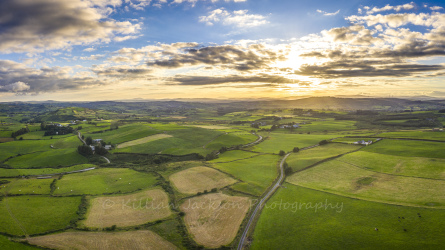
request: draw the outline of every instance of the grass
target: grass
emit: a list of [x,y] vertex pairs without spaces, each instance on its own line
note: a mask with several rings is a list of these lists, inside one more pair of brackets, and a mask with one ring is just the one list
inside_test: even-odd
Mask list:
[[20,249],[27,250],[29,249],[34,250],[41,249],[36,247],[31,246],[16,242],[10,241],[7,236],[0,235],[0,245],[3,250],[15,250]]
[[34,237],[28,240],[30,243],[52,249],[115,249],[119,250],[130,249],[143,249],[148,246],[152,249],[159,249],[161,250],[174,249],[178,248],[158,235],[148,230],[141,230],[139,231],[115,232],[68,232],[57,234]]
[[81,173],[66,175],[60,180],[57,181],[57,187],[54,193],[56,195],[75,195],[88,194],[92,195],[118,193],[125,193],[137,191],[154,185],[157,181],[153,175],[139,172],[130,169],[116,168],[103,168]]
[[301,123],[300,128],[296,129],[297,132],[312,132],[333,131],[348,131],[358,129],[355,125],[356,121],[342,120],[338,121],[331,119],[327,119],[323,121],[317,120],[319,121],[313,121],[309,124],[302,124]]
[[268,153],[277,153],[281,150],[288,152],[292,151],[294,147],[305,148],[303,147],[311,146],[317,144],[322,140],[338,137],[338,135],[322,135],[300,134],[291,134],[271,133],[267,139],[263,142],[257,145],[252,147],[253,152],[254,151]]
[[[353,199],[304,188],[284,183],[284,188],[280,188],[277,192],[267,203],[255,228],[251,249],[378,249],[443,249],[445,245],[445,210],[430,209],[398,206]],[[329,205],[316,211],[313,207],[320,203]],[[406,219],[397,219],[402,216]]]
[[62,173],[80,170],[88,168],[96,167],[95,165],[91,164],[81,164],[79,165],[75,165],[70,167],[60,168],[52,168],[30,169],[6,169],[0,168],[0,177],[16,177],[20,176],[39,175],[45,175]]
[[249,133],[230,133],[228,134],[224,134],[218,137],[214,140],[207,144],[206,147],[208,149],[214,150],[218,150],[223,146],[227,147],[247,144],[253,142],[257,140],[257,136],[253,135]]
[[13,214],[29,235],[47,232],[54,230],[62,229],[68,226],[71,220],[77,217],[76,212],[80,203],[80,197],[56,197],[34,196],[17,196],[13,197],[8,197],[0,201],[0,224],[0,232],[16,235],[24,235],[24,233],[17,224],[17,222],[9,215],[7,208],[8,204]]
[[180,192],[186,194],[195,194],[198,192],[204,192],[205,190],[209,191],[213,188],[221,188],[233,184],[238,181],[218,171],[211,168],[205,167],[194,167],[176,173],[170,176],[170,180],[175,188]]
[[329,143],[329,144],[321,146],[291,154],[286,160],[288,166],[292,168],[293,171],[297,171],[328,158],[347,153],[356,150],[360,148],[360,146],[335,143]]
[[[437,180],[418,178],[391,175],[373,172],[356,167],[338,160],[332,160],[316,166],[288,177],[287,181],[294,184],[301,186],[351,197],[355,197],[367,200],[383,202],[387,203],[414,206],[431,206],[445,208],[445,195],[442,190],[445,190],[445,180]],[[363,178],[372,177],[373,179],[372,183],[363,185]]]
[[443,152],[445,145],[444,143],[436,142],[415,141],[403,140],[397,140],[385,139],[379,142],[365,147],[363,150],[369,152],[384,154],[394,155],[398,156],[417,157],[440,158],[445,158],[445,154]]
[[395,132],[388,132],[379,134],[378,136],[390,138],[404,138],[419,139],[436,140],[445,141],[445,133],[443,132],[422,131],[399,131]]
[[86,137],[90,136],[94,139],[103,139],[106,143],[119,144],[125,142],[131,141],[145,137],[147,137],[159,133],[159,131],[153,129],[150,124],[142,123],[136,123],[134,124],[121,126],[117,129],[101,133],[89,134],[82,134]]
[[54,149],[49,151],[32,153],[13,158],[7,161],[5,163],[14,168],[43,168],[48,167],[67,166],[75,164],[83,164],[88,162],[88,159],[81,155],[77,152],[77,148],[72,148],[68,149]]
[[119,144],[117,148],[123,148],[133,146],[150,142],[166,138],[168,138],[172,137],[171,135],[163,134],[155,134],[157,135],[153,135],[146,137],[142,138],[131,141],[126,142],[121,144]]
[[243,181],[243,183],[239,183],[232,186],[233,189],[236,190],[249,193],[253,195],[261,195],[272,183],[278,175],[278,171],[277,164],[280,158],[279,156],[271,155],[261,155],[259,156],[244,160],[240,160],[235,162],[225,163],[214,163],[213,166],[218,169],[222,171],[230,174],[239,179]]
[[139,225],[158,220],[163,219],[171,215],[168,196],[162,189],[153,189],[127,195],[113,196],[98,197],[91,200],[91,206],[87,214],[86,219],[83,223],[86,227],[101,228],[110,227],[114,225],[118,227],[125,227]]
[[339,160],[356,165],[363,168],[378,172],[386,173],[405,176],[421,177],[437,179],[445,179],[445,159],[417,157],[406,157],[375,153],[363,151],[353,153],[343,156]]
[[45,194],[50,195],[50,185],[53,179],[9,179],[10,183],[6,184],[0,185],[0,194]]
[[213,160],[210,162],[228,162],[243,159],[249,158],[258,155],[257,153],[247,152],[249,151],[235,150],[230,150],[232,151],[227,151],[219,155],[219,158]]

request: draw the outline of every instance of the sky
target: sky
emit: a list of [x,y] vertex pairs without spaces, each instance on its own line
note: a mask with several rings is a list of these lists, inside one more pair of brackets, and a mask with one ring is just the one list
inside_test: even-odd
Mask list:
[[0,102],[19,101],[83,101],[198,98],[233,99],[258,98],[294,98],[306,96],[351,96],[396,97],[427,96],[445,99],[445,3],[441,1],[400,1],[316,0],[306,1],[284,0],[25,0],[0,0]]

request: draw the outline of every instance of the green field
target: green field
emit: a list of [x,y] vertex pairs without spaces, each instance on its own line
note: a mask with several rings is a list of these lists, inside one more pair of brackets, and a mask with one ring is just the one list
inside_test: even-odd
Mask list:
[[0,245],[3,250],[18,250],[16,249],[32,250],[41,249],[39,248],[11,241],[6,236],[0,235]]
[[351,197],[356,197],[367,200],[414,206],[431,206],[445,208],[445,180],[437,180],[391,175],[373,172],[336,160],[332,160],[301,172],[296,173],[287,178],[288,182],[301,186]]
[[14,168],[43,168],[48,167],[67,166],[75,164],[82,164],[88,162],[87,158],[81,155],[77,152],[77,148],[73,148],[69,149],[54,149],[44,152],[39,152],[22,155],[18,157],[13,158],[5,162],[5,163]]
[[[17,220],[29,235],[60,229],[62,229],[68,226],[71,220],[77,217],[76,212],[80,203],[80,197],[55,197],[33,196],[17,196],[4,198],[0,203],[0,232],[16,235],[23,235],[25,234],[16,221]],[[8,206],[16,220],[13,219],[10,215],[7,208]]]
[[443,132],[434,132],[430,131],[408,131],[388,132],[379,134],[378,136],[389,138],[402,138],[421,139],[434,140],[445,141],[445,133]]
[[363,150],[369,152],[384,154],[394,155],[398,156],[417,157],[440,158],[445,158],[445,154],[442,152],[445,147],[445,143],[437,142],[414,141],[404,140],[397,140],[385,139],[376,143],[365,147]]
[[257,153],[247,152],[249,151],[235,150],[230,150],[232,151],[227,151],[219,155],[219,158],[213,160],[210,162],[229,162],[252,157],[258,155]]
[[263,193],[272,183],[278,175],[278,166],[277,164],[280,158],[279,156],[271,155],[261,155],[245,160],[241,160],[233,162],[227,163],[214,163],[213,166],[218,169],[231,175],[243,181],[242,183],[238,183],[230,187],[236,190],[248,193],[255,195],[259,195]]
[[65,138],[73,136],[72,134],[60,135],[44,136],[45,131],[33,131],[20,136],[21,137],[25,140],[45,140],[56,139]]
[[[445,248],[445,210],[397,206],[348,198],[296,186],[289,184],[284,184],[284,188],[280,188],[277,192],[267,203],[256,226],[253,236],[253,241],[251,249],[441,249]],[[322,207],[315,211],[316,206]],[[399,220],[398,217],[405,217]]]
[[309,124],[300,124],[300,128],[295,129],[295,131],[300,132],[312,132],[333,131],[348,131],[358,129],[355,125],[356,121],[342,120],[338,121],[331,119],[324,119],[324,121],[322,120],[313,121]]
[[63,176],[63,178],[57,181],[54,195],[75,195],[88,194],[93,195],[115,193],[128,193],[147,188],[152,186],[157,182],[156,177],[150,174],[142,173],[130,169],[116,168],[103,168],[86,172],[67,175]]
[[17,194],[45,194],[50,195],[50,185],[53,179],[7,179],[11,182],[7,184],[0,185],[0,194],[12,194],[10,195]]
[[79,165],[75,165],[70,167],[62,168],[51,168],[29,169],[8,169],[0,168],[0,177],[16,177],[20,176],[37,175],[55,174],[68,172],[80,170],[88,168],[95,167],[95,165],[91,164],[81,164]]
[[274,153],[278,154],[280,150],[284,150],[284,151],[288,152],[292,151],[294,147],[304,148],[310,146],[317,144],[322,140],[335,138],[340,135],[322,135],[300,134],[290,134],[274,133],[270,133],[269,137],[263,142],[259,144],[252,147],[251,149],[254,151],[268,153]]
[[395,156],[391,155],[360,151],[343,156],[337,160],[353,164],[362,168],[378,172],[387,173],[397,175],[419,177],[438,179],[445,179],[445,159],[417,157],[411,157]]
[[133,124],[121,126],[117,129],[111,131],[107,131],[102,133],[82,133],[83,136],[87,137],[91,137],[94,139],[103,139],[106,143],[117,144],[138,139],[159,133],[159,131],[153,129],[150,124],[144,123],[137,123]]
[[227,147],[239,145],[244,145],[253,142],[257,140],[257,136],[254,135],[249,133],[230,133],[228,134],[224,134],[220,136],[217,137],[217,138],[206,145],[204,146],[208,149],[213,150],[218,150],[223,146]]
[[329,144],[321,146],[291,154],[286,160],[288,166],[292,168],[293,171],[301,170],[316,163],[328,158],[336,156],[350,152],[361,148],[361,146],[336,143],[329,143]]
[[[204,149],[203,146],[210,142],[212,139],[224,133],[220,131],[200,128],[181,127],[177,128],[177,125],[172,125],[168,126],[164,126],[166,134],[172,135],[173,137],[158,140],[133,146],[123,148],[114,150],[117,152],[144,153],[153,154],[161,153],[165,154],[182,155],[193,153],[200,153],[204,155],[213,151],[210,149]],[[156,128],[159,129],[159,123]]]

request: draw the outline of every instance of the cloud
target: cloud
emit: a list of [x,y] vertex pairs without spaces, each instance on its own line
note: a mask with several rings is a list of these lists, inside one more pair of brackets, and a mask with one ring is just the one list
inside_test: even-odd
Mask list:
[[160,52],[161,59],[148,62],[147,65],[165,68],[177,68],[198,65],[210,65],[219,67],[223,69],[233,69],[238,71],[263,70],[269,69],[271,64],[277,61],[285,59],[284,55],[270,50],[262,45],[251,45],[246,48],[235,45],[220,45],[216,46],[200,47],[198,46],[186,48],[182,48],[177,51],[166,51]]
[[354,25],[348,27],[334,28],[330,30],[325,30],[321,32],[324,36],[330,38],[336,42],[343,42],[354,45],[367,45],[382,41],[381,39],[373,36],[373,32],[363,26],[359,25]]
[[369,14],[373,14],[379,12],[389,11],[393,10],[398,12],[402,10],[411,10],[415,8],[416,6],[414,2],[410,2],[412,3],[403,4],[403,5],[392,6],[388,4],[382,8],[374,7],[372,9],[368,6],[366,6],[363,8],[367,10],[366,13]]
[[30,86],[24,82],[18,81],[19,82],[12,83],[4,86],[0,86],[0,91],[13,92],[18,93],[16,92],[21,92],[26,91],[30,89]]
[[105,84],[107,83],[96,78],[85,76],[81,77],[71,76],[72,70],[70,67],[54,67],[50,68],[46,67],[40,69],[30,68],[23,64],[8,60],[0,60],[0,91],[5,92],[35,93],[44,92],[52,92],[60,90],[78,89],[90,86]]
[[[272,83],[276,84],[289,83],[293,83],[294,81],[283,76],[277,75],[271,75],[262,73],[257,75],[235,75],[213,76],[196,76],[178,75],[174,77],[168,79],[168,81],[175,84],[186,85],[214,85],[236,83]],[[246,85],[247,87],[250,85]]]
[[339,14],[340,10],[335,11],[337,12],[329,13],[325,11],[323,11],[319,9],[317,9],[317,12],[322,14],[326,16],[334,16],[338,14]]
[[442,10],[443,8],[444,7],[437,6],[433,6],[429,8],[434,11]]
[[219,8],[209,12],[207,16],[200,16],[199,21],[211,26],[217,23],[227,26],[233,26],[239,28],[249,28],[264,25],[269,23],[266,17],[258,14],[248,14],[248,10],[239,10],[231,12],[228,11],[223,8]]
[[76,0],[64,1],[42,0],[2,0],[0,3],[0,29],[2,33],[0,37],[0,52],[6,53],[17,52],[41,52],[47,50],[62,49],[71,47],[73,45],[85,45],[97,42],[102,42],[106,43],[114,40],[118,40],[126,36],[138,33],[140,28],[140,24],[135,24],[128,21],[116,21],[108,16],[114,11],[112,7],[121,5],[121,0],[92,0],[88,1]]

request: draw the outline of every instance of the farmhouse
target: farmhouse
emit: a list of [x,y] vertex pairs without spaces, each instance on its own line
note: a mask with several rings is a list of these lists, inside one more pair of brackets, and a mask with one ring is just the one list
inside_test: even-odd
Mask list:
[[95,143],[98,143],[104,140],[100,139],[93,139],[94,144]]
[[355,144],[362,145],[366,145],[366,146],[371,144],[374,142],[370,141],[359,140],[359,141],[352,143]]
[[435,132],[443,132],[443,129],[439,128],[433,128],[432,131]]
[[90,145],[91,148],[94,152],[95,150],[95,146]]
[[113,147],[110,145],[105,145],[105,147],[103,147],[107,150],[109,150]]

